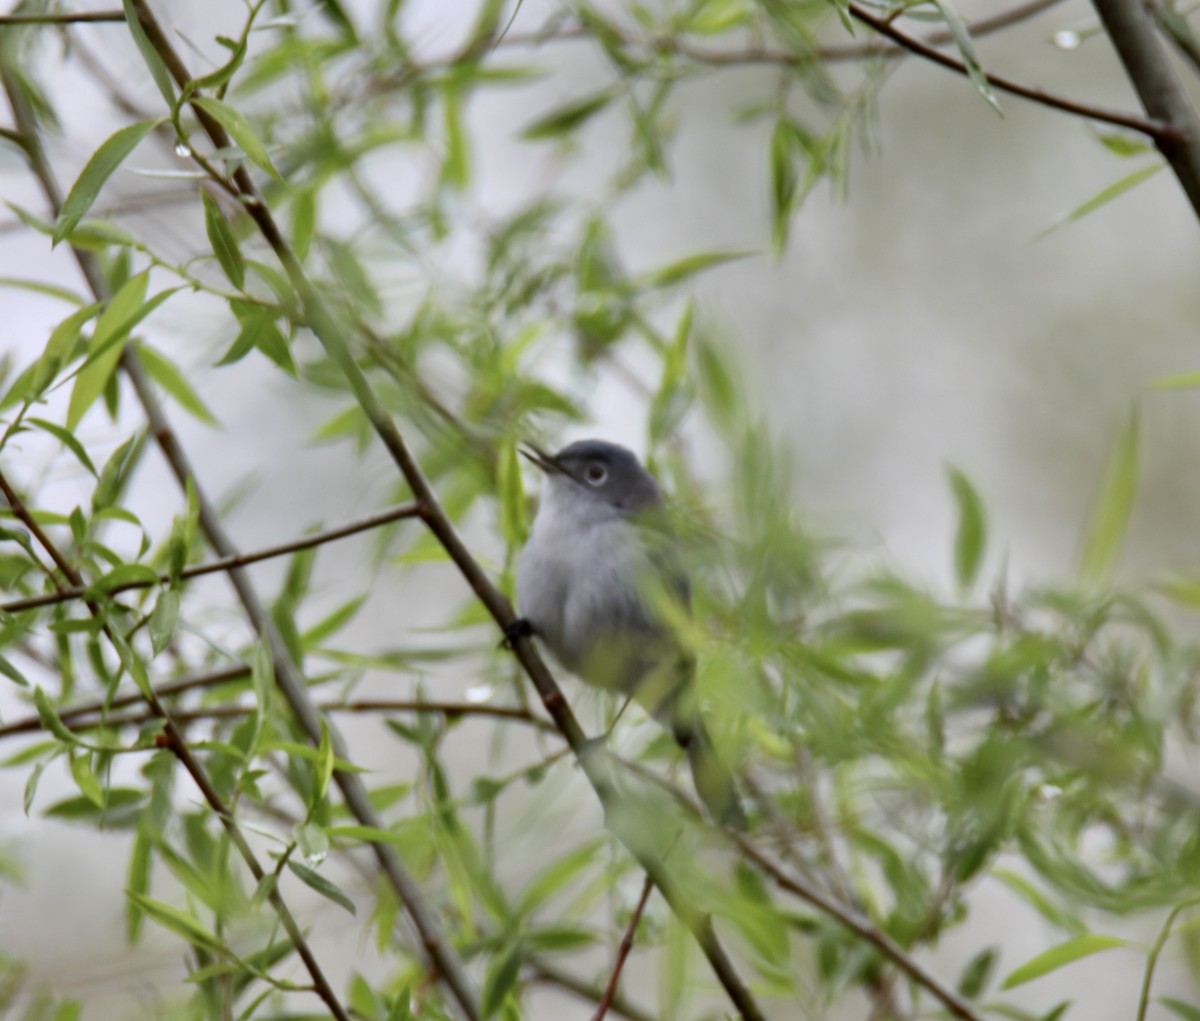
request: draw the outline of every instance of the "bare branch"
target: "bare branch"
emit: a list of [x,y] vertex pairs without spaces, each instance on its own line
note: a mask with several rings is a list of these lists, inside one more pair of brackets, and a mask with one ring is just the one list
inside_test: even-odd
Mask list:
[[[247,554],[234,554],[209,563],[189,567],[180,572],[180,579],[189,579],[215,573],[229,571],[288,554],[312,548],[400,520],[420,516],[421,508],[416,502],[408,502],[340,527],[317,533],[283,544]],[[89,594],[95,595],[94,589],[89,587],[63,587],[54,592],[11,601],[0,605],[0,612],[14,613],[82,598]],[[115,595],[127,591],[148,588],[156,584],[169,584],[172,580],[170,573],[162,573],[156,581],[133,581],[105,590],[105,595]]]
[[1147,113],[1171,127],[1173,133],[1155,137],[1156,144],[1176,175],[1196,213],[1200,216],[1200,119],[1157,31],[1154,17],[1148,5],[1138,0],[1093,0],[1093,4]]
[[[984,73],[987,80],[994,88],[1043,105],[1097,121],[1122,127],[1151,137],[1160,145],[1177,138],[1177,131],[1169,119],[1148,120],[1134,115],[1082,103],[1059,96],[1038,88],[1028,86],[996,74]],[[915,54],[965,76],[969,71],[964,63],[901,31],[888,18],[876,16],[858,3],[850,2],[847,8],[855,18]]]
[[603,1021],[615,998],[621,973],[632,948],[635,933],[645,909],[654,886],[651,875],[646,875],[642,891],[617,951],[612,972],[592,1021]]
[[65,25],[87,23],[116,23],[125,21],[124,11],[119,10],[110,11],[45,13],[35,14],[20,14],[0,15],[0,26],[35,25]]
[[[321,712],[348,713],[436,713],[452,719],[473,716],[503,719],[526,724],[549,733],[557,733],[552,724],[521,708],[464,703],[405,700],[364,700],[331,700],[316,705]],[[73,730],[84,731],[102,727],[116,728],[142,725],[157,717],[152,713],[136,713],[119,716],[99,716],[93,719],[80,720],[81,716],[101,712],[105,707],[101,706],[66,708],[58,712],[59,718]],[[192,709],[172,709],[172,718],[178,723],[240,718],[254,713],[254,707],[234,705],[215,705]],[[0,739],[18,733],[35,732],[45,728],[39,716],[29,716],[0,727]],[[155,693],[165,693],[165,686]]]

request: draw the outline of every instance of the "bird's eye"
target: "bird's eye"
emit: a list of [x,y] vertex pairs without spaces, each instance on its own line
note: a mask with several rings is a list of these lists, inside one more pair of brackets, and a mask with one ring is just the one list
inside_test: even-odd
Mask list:
[[595,486],[601,485],[607,479],[607,471],[600,463],[592,463],[585,469],[585,477],[589,483]]

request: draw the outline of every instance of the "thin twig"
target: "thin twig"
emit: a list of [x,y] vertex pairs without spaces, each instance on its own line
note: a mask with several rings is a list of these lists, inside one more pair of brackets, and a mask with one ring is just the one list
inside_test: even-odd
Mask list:
[[[518,707],[491,706],[468,703],[373,699],[339,700],[320,702],[317,707],[321,712],[342,713],[436,713],[451,719],[474,716],[503,719],[521,723],[552,733],[557,733],[551,724]],[[152,713],[138,713],[81,720],[80,716],[101,711],[94,708],[85,714],[77,708],[73,712],[64,709],[57,714],[74,732],[100,728],[116,728],[142,725],[157,717]],[[178,723],[246,717],[255,711],[252,706],[232,705],[216,705],[190,709],[172,709],[172,718]],[[44,729],[39,716],[29,716],[0,727],[0,738]]]
[[[261,881],[265,873],[232,814],[184,740],[169,712],[150,687],[142,692],[155,715],[162,720],[164,744],[180,762],[200,791],[206,802],[219,819],[256,881]],[[272,886],[268,897],[313,982],[315,992],[338,1021],[350,1021],[349,1016],[326,978],[303,933],[276,886]],[[14,514],[36,537],[41,546],[72,585],[79,586],[82,581],[77,571],[56,546],[38,527],[33,515],[0,470],[0,487]],[[101,622],[103,632],[119,654],[121,647],[112,632],[99,605],[88,601],[89,610]]]
[[[1178,141],[1180,136],[1176,127],[1167,119],[1150,120],[1131,114],[1078,102],[986,71],[984,75],[990,85],[997,89],[1043,105],[1100,122],[1113,124],[1148,136],[1161,145]],[[941,52],[923,41],[908,35],[896,27],[891,20],[878,16],[851,0],[847,7],[852,16],[916,55],[966,76],[970,74],[964,62]],[[1124,0],[1112,0],[1120,4]]]
[[635,934],[654,886],[653,878],[647,873],[641,894],[617,951],[612,972],[592,1021],[603,1021],[615,997],[621,973],[632,948]]
[[[251,676],[250,666],[238,665],[213,673],[185,678],[158,686],[153,690],[159,699],[170,698],[191,690],[233,682]],[[141,703],[144,697],[139,691],[116,696],[107,702],[102,698],[55,710],[61,720],[69,725],[86,716]],[[31,715],[0,726],[0,739],[18,734],[35,732],[44,728],[41,716]]]
[[116,23],[125,21],[124,11],[119,10],[110,11],[45,13],[37,14],[20,14],[0,15],[0,27],[22,25],[64,25],[84,23]]
[[1186,909],[1200,904],[1200,898],[1189,898],[1175,906],[1168,915],[1162,926],[1148,955],[1139,997],[1138,1007],[1135,1021],[1144,1021],[1148,1010],[1154,972],[1160,955],[1169,937],[1174,924],[1180,914]]
[[[252,553],[231,555],[205,564],[195,565],[181,571],[179,577],[184,580],[239,568],[277,557],[312,548],[400,520],[420,516],[420,508],[415,502],[408,502],[351,523]],[[55,592],[11,601],[0,605],[0,612],[13,613],[96,595],[94,587],[69,587]],[[135,580],[104,590],[104,595],[114,595],[127,591],[148,588],[158,584],[169,584],[172,580],[170,573],[162,573],[155,581]]]

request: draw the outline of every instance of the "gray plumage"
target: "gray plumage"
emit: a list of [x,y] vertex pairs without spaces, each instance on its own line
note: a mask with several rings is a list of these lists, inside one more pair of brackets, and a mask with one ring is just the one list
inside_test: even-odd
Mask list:
[[697,791],[717,819],[730,825],[745,825],[732,776],[716,754],[699,715],[692,686],[694,664],[669,625],[671,615],[690,610],[690,589],[666,515],[662,495],[657,483],[628,449],[596,439],[576,442],[552,456],[535,449],[528,455],[546,474],[540,505],[517,571],[518,610],[557,659],[586,682],[606,690],[633,694],[675,737],[688,754]]

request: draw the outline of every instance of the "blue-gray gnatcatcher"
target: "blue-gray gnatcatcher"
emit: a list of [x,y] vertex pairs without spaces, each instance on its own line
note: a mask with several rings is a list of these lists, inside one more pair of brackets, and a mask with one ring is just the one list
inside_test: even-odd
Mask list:
[[687,753],[698,793],[716,820],[743,828],[745,821],[732,775],[719,758],[700,717],[692,681],[695,663],[669,622],[675,611],[686,614],[690,606],[690,585],[667,521],[660,487],[629,450],[605,441],[584,439],[551,456],[535,447],[521,451],[546,474],[540,505],[517,569],[517,607],[524,622],[566,668],[596,687],[632,695],[668,729]]

